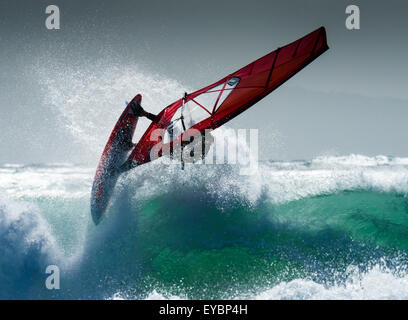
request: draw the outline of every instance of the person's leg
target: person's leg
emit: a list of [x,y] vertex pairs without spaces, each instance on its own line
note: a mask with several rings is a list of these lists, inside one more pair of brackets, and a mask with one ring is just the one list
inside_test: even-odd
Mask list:
[[121,174],[130,170],[138,166],[139,164],[135,161],[127,159],[119,168],[117,168],[116,172],[119,174]]

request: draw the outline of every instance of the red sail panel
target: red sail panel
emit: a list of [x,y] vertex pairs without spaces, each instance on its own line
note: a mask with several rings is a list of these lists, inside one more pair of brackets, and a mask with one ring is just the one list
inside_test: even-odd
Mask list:
[[254,104],[281,85],[328,49],[325,29],[322,27],[298,40],[290,44],[278,49],[255,61],[245,67],[230,75],[229,77],[238,77],[241,79],[239,83],[223,104],[218,107],[213,117],[213,125],[217,127],[228,121]]
[[[325,28],[322,27],[294,42],[272,52],[214,83],[206,87],[187,95],[184,101],[180,99],[164,109],[159,115],[160,122],[152,123],[138,143],[129,157],[129,161],[133,161],[135,166],[150,161],[149,152],[158,141],[157,137],[152,137],[152,133],[157,129],[162,129],[163,135],[163,143],[170,143],[181,139],[182,134],[190,129],[196,129],[202,132],[206,129],[215,129],[233,118],[253,105],[278,87],[314,60],[328,49]],[[173,132],[171,140],[167,137],[169,129]],[[180,118],[184,119],[183,123]]]

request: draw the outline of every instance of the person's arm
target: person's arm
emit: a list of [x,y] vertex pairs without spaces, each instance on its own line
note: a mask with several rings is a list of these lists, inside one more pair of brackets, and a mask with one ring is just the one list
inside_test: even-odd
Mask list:
[[157,116],[151,113],[147,112],[143,109],[141,105],[136,102],[134,102],[131,107],[132,107],[133,111],[134,112],[136,116],[142,117],[146,117],[147,118],[153,122],[157,122],[156,120]]
[[151,114],[153,113],[146,112],[146,111],[142,109],[141,116],[143,116],[147,118],[153,122],[157,122],[156,117],[157,119],[157,115]]

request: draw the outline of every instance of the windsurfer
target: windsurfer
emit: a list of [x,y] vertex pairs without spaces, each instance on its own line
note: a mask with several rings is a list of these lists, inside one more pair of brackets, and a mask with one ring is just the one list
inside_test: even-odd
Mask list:
[[[210,132],[208,132],[202,136],[202,140],[200,141],[202,145],[202,151],[200,155],[194,152],[194,149],[197,150],[198,139],[191,139],[188,141],[181,141],[181,150],[184,150],[190,153],[190,158],[185,162],[196,162],[198,158],[204,159],[208,152],[210,147],[214,141],[214,139]],[[158,119],[157,115],[155,115],[144,110],[141,105],[136,99],[130,105],[131,110],[136,116],[141,117],[145,117],[153,122],[157,123]],[[124,129],[122,133],[124,137],[122,144],[124,150],[128,150],[129,151],[136,146],[136,143],[133,143],[131,134],[126,134]],[[125,168],[128,169],[128,163]]]
[[[152,121],[153,122],[157,122],[156,117],[157,119],[157,115],[155,115],[144,110],[139,102],[135,99],[131,102],[131,103],[130,107],[131,111],[135,116],[140,117],[145,117]],[[124,151],[129,151],[135,147],[136,143],[132,143],[132,133],[129,128],[126,128],[121,130],[120,135],[121,133],[123,137],[121,140],[121,145]]]

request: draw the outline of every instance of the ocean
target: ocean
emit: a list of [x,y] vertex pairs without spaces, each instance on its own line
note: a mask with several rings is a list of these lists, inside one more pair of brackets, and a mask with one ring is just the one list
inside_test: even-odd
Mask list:
[[[20,164],[1,164],[0,172],[0,299],[392,299],[408,299],[408,158],[380,156],[372,157],[351,154],[344,156],[326,156],[307,161],[262,161],[252,175],[239,175],[239,165],[214,165],[186,164],[185,171],[175,164],[168,165],[159,160],[133,170],[121,177],[103,221],[97,227],[93,224],[90,213],[90,193],[95,167],[68,163],[24,165]],[[60,289],[51,291],[46,286],[46,267],[56,265],[60,272]]]

